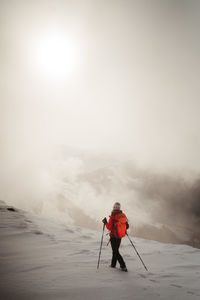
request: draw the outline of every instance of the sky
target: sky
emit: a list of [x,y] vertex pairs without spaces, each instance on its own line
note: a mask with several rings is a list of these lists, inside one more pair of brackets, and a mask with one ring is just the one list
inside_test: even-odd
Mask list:
[[6,154],[8,148],[19,148],[19,151],[29,151],[26,147],[33,149],[63,144],[95,151],[120,152],[128,153],[140,164],[155,167],[173,167],[199,170],[200,166],[198,159],[200,147],[199,137],[200,133],[199,108],[199,33],[199,1],[1,1],[1,103],[1,143]]

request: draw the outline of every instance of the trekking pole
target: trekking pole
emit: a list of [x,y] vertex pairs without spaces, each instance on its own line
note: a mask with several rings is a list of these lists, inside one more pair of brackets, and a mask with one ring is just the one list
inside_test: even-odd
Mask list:
[[104,222],[102,236],[101,241],[99,253],[98,263],[97,266],[97,270],[99,267],[100,259],[102,246],[103,242],[104,231],[105,227],[105,223]]
[[126,234],[127,236],[132,245],[135,250],[143,265],[147,272],[148,270],[145,264],[144,263],[144,262],[141,257],[136,248],[129,236],[127,232]]

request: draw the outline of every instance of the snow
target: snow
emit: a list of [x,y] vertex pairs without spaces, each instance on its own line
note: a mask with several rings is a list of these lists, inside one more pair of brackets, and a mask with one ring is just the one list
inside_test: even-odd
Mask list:
[[200,295],[199,281],[200,277],[200,267],[199,262],[200,250],[184,245],[163,244],[158,242],[131,237],[133,242],[145,263],[149,271],[145,270],[128,239],[124,237],[120,250],[126,262],[129,272],[125,273],[118,269],[109,268],[111,253],[110,245],[107,246],[108,237],[104,233],[104,239],[100,267],[97,271],[97,264],[101,237],[102,233],[66,224],[19,210],[13,211],[7,210],[8,206],[1,201],[0,208],[0,293],[2,300],[51,299],[55,300],[64,299],[74,300],[83,299],[93,299],[97,300],[104,299],[112,300],[121,299],[144,299],[153,300],[162,299],[166,300],[171,299],[199,299]]

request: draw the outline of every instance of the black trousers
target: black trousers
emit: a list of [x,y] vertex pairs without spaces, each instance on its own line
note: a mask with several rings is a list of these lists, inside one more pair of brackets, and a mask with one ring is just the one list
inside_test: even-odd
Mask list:
[[115,267],[118,260],[119,263],[121,268],[122,268],[126,267],[125,263],[122,257],[119,252],[119,248],[121,243],[121,239],[113,237],[111,237],[111,241],[110,239],[112,250],[112,257],[111,266],[114,267]]

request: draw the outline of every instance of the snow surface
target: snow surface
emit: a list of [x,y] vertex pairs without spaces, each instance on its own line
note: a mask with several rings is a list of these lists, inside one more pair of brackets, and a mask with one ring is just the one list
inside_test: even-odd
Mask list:
[[149,271],[145,270],[128,239],[124,238],[120,249],[130,272],[126,273],[118,269],[109,268],[111,253],[110,244],[107,248],[108,236],[104,235],[104,240],[99,271],[97,265],[101,237],[102,233],[57,222],[47,219],[20,210],[9,211],[7,206],[1,202],[0,208],[0,300],[6,300],[51,299],[55,300],[64,299],[93,299],[97,300],[104,299],[112,300],[121,299],[146,299],[150,300],[163,299],[200,299],[200,293],[199,281],[200,277],[200,250],[184,245],[163,244],[158,242],[131,237],[138,251],[146,264]]

